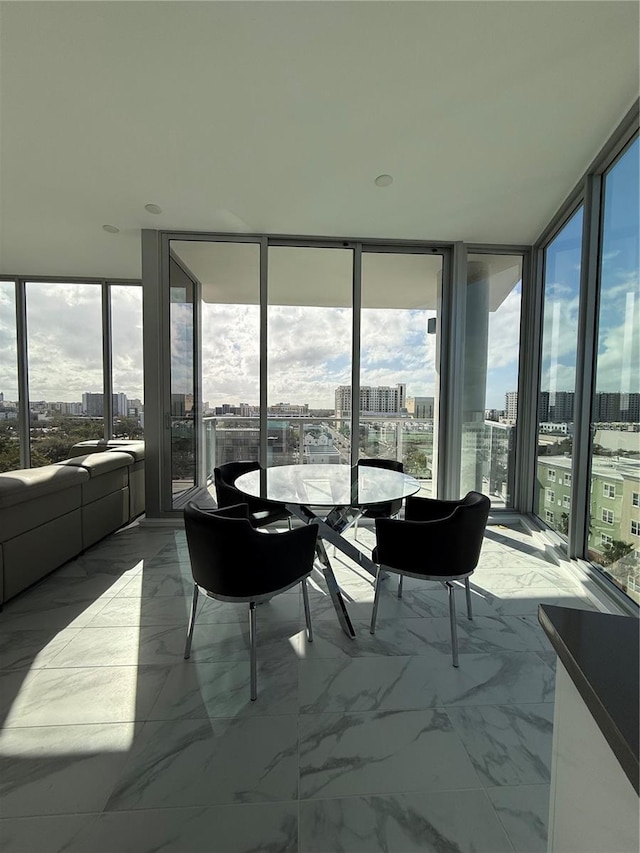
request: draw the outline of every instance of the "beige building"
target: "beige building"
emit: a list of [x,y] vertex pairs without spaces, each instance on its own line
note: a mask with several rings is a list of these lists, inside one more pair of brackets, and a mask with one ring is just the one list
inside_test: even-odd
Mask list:
[[408,414],[415,418],[422,419],[434,419],[434,398],[421,396],[422,397],[408,397],[406,401],[406,408]]

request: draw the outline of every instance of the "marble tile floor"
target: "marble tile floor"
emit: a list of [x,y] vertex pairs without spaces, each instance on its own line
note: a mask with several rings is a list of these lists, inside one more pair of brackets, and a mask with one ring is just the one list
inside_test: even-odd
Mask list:
[[[382,595],[376,636],[367,631],[373,597],[372,579],[339,555],[333,561],[358,636],[351,641],[340,630],[320,573],[312,576],[311,605],[316,638],[307,644],[299,587],[258,607],[259,700],[250,703],[246,607],[201,600],[190,661],[182,659],[191,587],[184,530],[133,526],[107,539],[5,606],[0,616],[0,848],[7,853],[199,853],[356,853],[458,853],[537,853],[545,850],[553,715],[554,655],[536,619],[538,602],[593,609],[597,606],[576,578],[546,560],[523,527],[489,526],[479,566],[472,579],[475,620],[467,621],[462,590],[458,595],[459,669],[452,668],[446,593],[441,586],[407,579],[402,600],[391,576]],[[372,547],[373,530],[358,529],[358,547]]]

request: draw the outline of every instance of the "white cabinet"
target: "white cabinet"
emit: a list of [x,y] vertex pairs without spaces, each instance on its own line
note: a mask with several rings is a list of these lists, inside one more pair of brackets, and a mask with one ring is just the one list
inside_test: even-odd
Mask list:
[[638,796],[563,664],[558,659],[557,664],[548,845],[548,853],[636,853],[640,850],[639,827],[640,817]]

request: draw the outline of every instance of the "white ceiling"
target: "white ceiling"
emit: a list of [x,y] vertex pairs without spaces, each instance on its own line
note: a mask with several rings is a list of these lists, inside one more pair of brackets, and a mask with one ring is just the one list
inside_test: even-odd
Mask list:
[[[140,228],[509,243],[532,243],[638,95],[638,2],[336,2],[0,2],[1,217],[0,274],[140,277]],[[393,186],[378,189],[372,182],[381,172],[394,175]],[[145,212],[146,203],[161,205],[161,216]],[[120,234],[105,234],[103,224],[117,225]]]

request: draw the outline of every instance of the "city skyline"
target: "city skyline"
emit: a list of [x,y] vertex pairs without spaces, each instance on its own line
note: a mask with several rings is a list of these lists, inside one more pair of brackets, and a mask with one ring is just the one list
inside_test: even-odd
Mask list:
[[[29,371],[30,399],[76,403],[84,392],[100,393],[102,386],[102,351],[96,285],[30,283],[29,316]],[[315,408],[331,409],[335,387],[351,382],[351,309],[301,307],[270,309],[270,340],[279,342],[269,348],[268,393],[270,403],[293,399]],[[361,385],[407,385],[407,396],[435,396],[435,336],[426,333],[426,321],[435,311],[367,308],[362,312]],[[215,404],[259,401],[259,306],[203,305],[203,316],[217,315],[209,331],[225,330],[225,334],[203,334],[203,399]],[[637,296],[637,273],[626,265],[629,261],[613,250],[604,258],[603,271],[610,283],[599,329],[597,391],[631,391],[640,387],[640,300]],[[550,356],[543,355],[541,389],[572,392],[575,379],[575,337],[567,333],[577,321],[577,270],[569,255],[553,280],[546,281],[545,337],[555,332],[556,347]],[[503,409],[505,393],[517,386],[520,298],[519,284],[489,318],[485,409]],[[127,397],[143,399],[140,288],[122,287],[113,302],[113,387],[126,388]],[[17,399],[17,371],[12,284],[0,282],[0,384],[7,399]],[[296,317],[295,329],[287,329],[287,311]],[[178,386],[188,377],[175,375]]]

